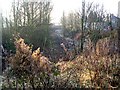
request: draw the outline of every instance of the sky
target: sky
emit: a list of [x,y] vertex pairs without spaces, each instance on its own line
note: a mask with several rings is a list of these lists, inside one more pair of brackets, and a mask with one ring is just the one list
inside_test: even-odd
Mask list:
[[[53,11],[52,9],[51,17],[52,23],[56,23],[58,24],[60,20],[61,16],[62,18],[63,12],[63,10],[66,14],[73,11],[77,11],[80,10],[81,6],[81,4],[82,0],[51,0],[53,5]],[[97,4],[104,5],[104,9],[109,13],[112,13],[117,16],[118,12],[118,3],[120,0],[86,0],[86,2],[94,2],[92,3]],[[8,15],[10,11],[11,4],[13,0],[0,0],[0,12],[2,12],[4,16],[8,16]]]

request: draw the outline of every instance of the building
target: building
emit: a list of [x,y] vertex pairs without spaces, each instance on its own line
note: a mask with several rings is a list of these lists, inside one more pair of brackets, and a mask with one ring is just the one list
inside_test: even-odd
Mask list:
[[118,27],[118,22],[119,18],[116,16],[112,14],[111,15],[111,21],[112,27],[113,29],[117,29]]
[[120,19],[120,0],[118,3],[118,16]]

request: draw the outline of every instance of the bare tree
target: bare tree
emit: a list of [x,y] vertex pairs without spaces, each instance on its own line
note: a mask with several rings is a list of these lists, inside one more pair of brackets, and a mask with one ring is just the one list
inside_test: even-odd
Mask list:
[[[8,18],[7,18],[3,21],[6,21],[1,25],[3,25],[7,26],[5,31],[3,31],[5,35],[3,35],[4,43],[10,43],[5,45],[13,44],[10,46],[14,46],[13,41],[11,41],[9,40],[11,39],[13,40],[13,35],[12,37],[13,33],[15,35],[16,33],[20,33],[21,36],[24,37],[27,42],[31,44],[34,44],[35,47],[40,47],[45,49],[45,48],[50,46],[50,33],[49,35],[50,31],[50,24],[51,18],[50,16],[53,6],[52,6],[50,1],[48,0],[41,1],[43,0],[41,0],[34,2],[22,0],[21,1],[19,0],[14,0],[14,2],[12,4],[12,9],[10,15],[12,17]],[[8,28],[10,29],[8,32]],[[40,35],[35,35],[38,34]],[[8,40],[10,41],[6,41],[7,40]],[[35,41],[37,40],[38,42]],[[6,35],[7,33],[7,37]]]

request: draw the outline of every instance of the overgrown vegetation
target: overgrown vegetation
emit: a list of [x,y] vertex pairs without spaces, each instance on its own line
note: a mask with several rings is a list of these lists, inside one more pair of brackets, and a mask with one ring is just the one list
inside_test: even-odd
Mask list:
[[[2,62],[6,63],[6,67],[3,71],[2,88],[5,89],[11,89],[16,88],[14,89],[32,90],[36,90],[36,88],[44,88],[42,89],[50,88],[54,88],[57,90],[60,88],[96,88],[94,89],[106,88],[115,89],[120,88],[120,56],[119,50],[120,52],[119,43],[119,35],[120,27],[118,27],[118,31],[114,28],[112,26],[111,14],[106,14],[103,9],[103,7],[99,7],[99,5],[93,5],[93,3],[88,3],[87,5],[85,1],[82,2],[82,11],[69,13],[67,17],[64,12],[61,20],[62,28],[64,31],[64,36],[54,35],[55,33],[59,34],[59,29],[58,31],[52,30],[50,21],[51,21],[50,14],[51,16],[52,6],[50,2],[46,0],[43,2],[42,0],[35,2],[17,1],[19,2],[13,2],[12,9],[12,17],[8,19],[2,17],[2,24],[1,22],[2,30],[2,41],[3,45],[2,50],[3,55]],[[56,51],[59,53],[62,49],[64,53],[57,55],[61,57],[59,59],[56,54]],[[53,60],[52,55],[56,55],[56,61]],[[51,38],[54,37],[55,43]],[[60,29],[59,26],[54,28]],[[52,44],[56,44],[53,46],[52,48]],[[65,54],[63,58],[62,54]],[[54,50],[54,48],[58,50]],[[67,41],[66,39],[67,36]]]
[[[92,44],[88,44],[88,48],[85,49],[87,50],[80,55],[79,55],[72,61],[61,61],[57,63],[50,62],[48,58],[44,56],[40,53],[40,48],[34,51],[32,51],[32,46],[28,46],[28,45],[24,43],[24,39],[20,38],[16,38],[15,44],[16,48],[16,53],[12,55],[8,58],[9,64],[9,66],[4,73],[5,77],[4,81],[3,82],[3,88],[34,88],[32,89],[39,88],[47,88],[51,87],[56,88],[66,87],[68,88],[72,87],[85,88],[118,88],[120,87],[119,82],[120,81],[119,74],[120,69],[119,65],[120,63],[119,59],[117,52],[113,51],[110,54],[110,48],[113,44],[113,42],[116,43],[117,41],[115,42],[110,40],[110,36],[97,42],[96,52],[92,49],[90,48]],[[111,42],[110,46],[107,45]],[[103,50],[99,49],[103,47]],[[116,39],[116,37],[113,38]],[[102,42],[102,47],[101,45]]]

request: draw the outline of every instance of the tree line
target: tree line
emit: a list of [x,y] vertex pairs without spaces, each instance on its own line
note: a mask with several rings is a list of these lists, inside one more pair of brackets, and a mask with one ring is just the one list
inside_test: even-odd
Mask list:
[[[94,43],[94,47],[96,47],[96,44],[98,40],[105,37],[109,36],[111,35],[105,32],[107,31],[111,31],[116,28],[113,28],[112,18],[113,14],[108,13],[104,10],[104,6],[103,5],[101,6],[98,4],[88,3],[83,0],[82,5],[82,6],[81,10],[73,12],[71,12],[67,14],[64,12],[63,11],[63,15],[61,19],[61,23],[64,30],[64,35],[65,37],[69,37],[73,39],[76,39],[77,40],[79,44],[78,46],[79,50],[77,51],[83,52],[84,46],[85,46],[84,43],[89,39]],[[118,23],[117,19],[115,22],[116,26]]]
[[43,1],[41,0],[34,2],[22,0],[21,1],[17,0],[14,0],[13,4],[12,2],[11,12],[9,16],[9,17],[4,18],[1,13],[1,21],[2,31],[2,41],[5,47],[9,50],[10,50],[14,51],[13,36],[17,35],[15,34],[20,34],[20,36],[24,38],[27,42],[27,43],[35,45],[34,46],[34,48],[41,47],[41,50],[45,50],[49,47],[51,43],[50,38],[50,28],[51,22],[50,24],[51,19],[50,15],[53,8],[53,6],[49,0],[45,0]]

